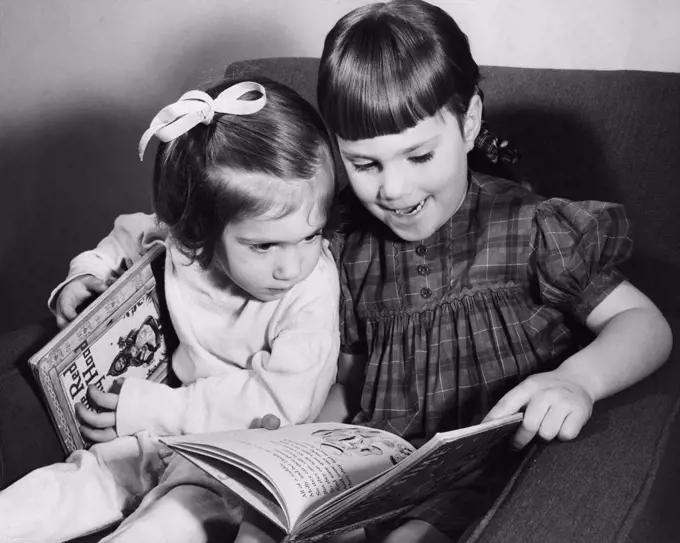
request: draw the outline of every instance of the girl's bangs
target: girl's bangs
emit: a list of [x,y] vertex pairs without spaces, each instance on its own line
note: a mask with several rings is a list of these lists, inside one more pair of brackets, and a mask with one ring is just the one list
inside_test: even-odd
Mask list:
[[400,133],[439,111],[450,99],[452,90],[446,83],[441,53],[429,44],[423,43],[418,52],[418,59],[408,55],[414,52],[407,47],[397,48],[377,34],[359,51],[346,51],[338,59],[335,70],[331,68],[328,74],[327,104],[322,112],[331,130],[340,138],[353,141]]

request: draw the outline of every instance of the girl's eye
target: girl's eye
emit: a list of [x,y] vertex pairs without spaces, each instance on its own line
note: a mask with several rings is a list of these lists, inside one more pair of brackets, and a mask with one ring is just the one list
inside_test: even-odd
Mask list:
[[416,164],[421,164],[425,163],[429,161],[433,158],[433,152],[429,152],[422,155],[414,156],[409,157],[409,161]]
[[304,242],[309,243],[311,243],[315,241],[321,236],[321,232],[316,232],[316,233],[305,238],[304,237]]
[[269,243],[264,243],[260,244],[256,244],[250,245],[250,249],[255,252],[258,253],[264,253],[268,252],[271,248],[273,248],[275,244]]
[[364,163],[352,163],[353,168],[358,172],[365,172],[377,167],[377,164],[374,162],[368,162]]

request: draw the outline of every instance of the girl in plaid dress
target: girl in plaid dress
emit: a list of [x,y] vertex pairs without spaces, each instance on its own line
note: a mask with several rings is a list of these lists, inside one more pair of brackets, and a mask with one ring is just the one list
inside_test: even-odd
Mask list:
[[[420,0],[397,0],[360,7],[340,19],[326,39],[319,72],[318,102],[328,126],[336,135],[350,185],[344,198],[349,223],[335,245],[341,280],[341,382],[332,392],[326,407],[337,409],[335,417],[389,430],[417,443],[444,431],[524,410],[524,421],[513,442],[520,449],[537,436],[545,440],[575,438],[592,413],[593,403],[638,381],[658,368],[667,358],[671,343],[670,328],[656,306],[616,269],[629,256],[632,244],[624,211],[616,204],[541,198],[515,183],[470,171],[467,157],[479,135],[483,111],[478,66],[472,57],[467,38],[447,12]],[[431,499],[397,521],[383,542],[458,540],[472,521],[490,506],[497,462],[489,462],[489,468],[472,475],[465,486]],[[352,375],[359,375],[357,404],[351,403]],[[591,333],[593,340],[583,347],[579,330]]]

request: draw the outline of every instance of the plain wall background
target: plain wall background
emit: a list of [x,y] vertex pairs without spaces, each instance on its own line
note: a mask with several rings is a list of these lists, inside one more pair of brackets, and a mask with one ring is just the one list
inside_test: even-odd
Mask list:
[[[137,141],[155,113],[186,90],[219,77],[225,65],[237,59],[276,56],[319,56],[325,34],[340,16],[357,6],[371,2],[362,0],[29,0],[0,1],[0,303],[0,332],[19,327],[47,314],[44,305],[50,290],[65,276],[70,257],[91,246],[108,232],[116,215],[125,212],[150,210],[149,185],[154,145],[147,152],[147,162],[139,163],[136,151]],[[680,2],[676,0],[444,0],[434,2],[449,10],[469,37],[479,64],[536,67],[680,71]]]

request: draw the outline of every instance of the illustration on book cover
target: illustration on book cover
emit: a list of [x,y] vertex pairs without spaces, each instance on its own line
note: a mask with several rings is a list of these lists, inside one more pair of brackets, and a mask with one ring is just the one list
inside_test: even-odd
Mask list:
[[97,338],[90,343],[85,339],[76,349],[79,353],[72,362],[61,371],[60,376],[65,390],[72,405],[80,401],[88,408],[87,386],[93,385],[103,391],[110,390],[115,381],[123,377],[152,378],[154,373],[165,366],[169,359],[163,335],[155,292],[151,291],[147,293],[127,309],[124,314]]
[[162,338],[160,330],[160,322],[152,315],[148,315],[140,327],[131,329],[125,338],[119,337],[117,344],[120,350],[113,360],[109,369],[108,375],[117,377],[125,373],[131,367],[148,367],[153,363],[155,354],[161,346]]

